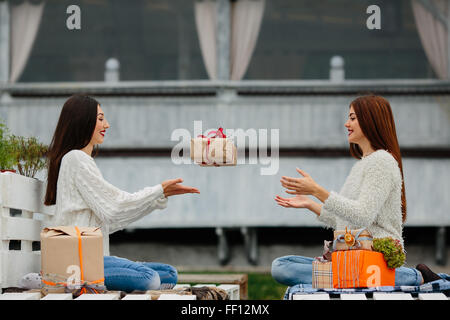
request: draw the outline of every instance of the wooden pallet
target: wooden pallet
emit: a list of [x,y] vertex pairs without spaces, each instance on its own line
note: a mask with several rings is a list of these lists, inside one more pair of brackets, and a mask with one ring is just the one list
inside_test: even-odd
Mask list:
[[248,300],[248,274],[195,274],[183,273],[178,275],[178,281],[181,283],[200,283],[221,284],[238,285],[240,294],[240,300]]
[[[51,293],[44,296],[39,292],[30,290],[22,293],[6,293],[0,294],[0,300],[196,300],[196,295],[164,293],[157,296],[153,296],[150,294],[145,293],[141,294],[125,294],[122,292],[111,291],[103,294],[84,294],[74,299],[70,293]],[[211,287],[216,287],[226,291],[230,300],[239,300],[240,294],[240,290],[239,285],[234,285],[224,284],[216,286],[215,284],[196,284],[195,287],[201,287],[206,286]],[[190,284],[179,284],[173,289],[188,288],[191,286]]]

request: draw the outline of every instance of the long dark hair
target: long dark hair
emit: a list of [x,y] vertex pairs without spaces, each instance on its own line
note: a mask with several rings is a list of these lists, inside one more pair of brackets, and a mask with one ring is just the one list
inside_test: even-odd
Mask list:
[[[389,151],[396,160],[401,171],[402,183],[401,204],[402,202],[402,223],[406,221],[407,209],[406,205],[405,188],[403,177],[403,171],[401,154],[396,132],[394,119],[390,104],[385,98],[371,94],[359,97],[351,102],[350,106],[353,106],[360,127],[365,137],[369,140],[371,147],[375,150],[383,149]],[[350,152],[352,156],[358,159],[362,158],[363,153],[359,145],[350,142]]]
[[88,145],[91,140],[96,125],[97,117],[97,110],[99,103],[94,99],[86,95],[78,94],[72,96],[64,103],[47,155],[47,167],[48,171],[47,186],[44,205],[52,205],[56,203],[57,184],[61,162],[65,154],[74,149],[81,149]]

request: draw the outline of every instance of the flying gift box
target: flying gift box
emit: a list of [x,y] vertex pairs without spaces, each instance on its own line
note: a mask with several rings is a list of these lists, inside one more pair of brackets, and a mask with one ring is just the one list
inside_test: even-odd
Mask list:
[[196,163],[202,166],[235,166],[237,163],[237,150],[232,139],[226,137],[221,127],[218,130],[209,132],[207,136],[200,135],[196,138],[191,139],[190,157]]

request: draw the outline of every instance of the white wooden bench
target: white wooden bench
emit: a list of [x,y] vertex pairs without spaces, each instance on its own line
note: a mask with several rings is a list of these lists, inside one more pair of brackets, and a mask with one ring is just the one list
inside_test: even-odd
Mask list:
[[[45,182],[10,172],[0,173],[0,237],[1,243],[0,250],[0,300],[72,300],[72,294],[49,294],[43,298],[39,292],[9,293],[1,293],[4,288],[19,287],[21,278],[28,273],[39,273],[41,264],[40,249],[40,233],[43,227],[43,222],[46,217],[54,214],[54,206],[47,206],[43,205],[45,194]],[[119,300],[121,296],[117,293],[109,293],[103,294],[84,294],[74,300]],[[221,284],[217,287],[226,290],[231,300],[239,300],[240,294],[240,285]],[[151,296],[144,294],[128,294],[120,300],[150,300]],[[176,299],[194,299],[196,296],[161,294],[159,300]],[[217,286],[214,284],[197,284],[197,286]],[[178,287],[189,287],[189,284],[179,284]]]
[[47,206],[43,205],[45,193],[45,183],[41,181],[10,172],[0,173],[0,239],[1,243],[0,250],[0,288],[15,287],[19,286],[20,279],[25,275],[32,272],[40,273],[40,233],[42,229],[42,223],[45,215],[52,215],[54,211],[54,206]]
[[[103,294],[84,294],[74,299],[71,293],[51,293],[44,296],[37,290],[31,290],[21,293],[6,293],[0,294],[0,300],[196,300],[196,296],[189,294],[165,293],[153,296],[147,292],[140,294],[131,293],[127,294],[115,291],[109,291]],[[215,284],[197,284],[193,287],[213,286],[225,290],[228,295],[230,300],[239,300],[239,285],[220,285],[216,286]],[[191,284],[179,284],[173,289],[182,288],[189,288]]]
[[[40,273],[40,233],[42,229],[44,218],[49,215],[53,215],[54,207],[44,206],[45,185],[43,181],[9,172],[0,173],[0,289],[11,287],[18,287],[21,278],[28,273]],[[363,294],[342,294],[337,298],[325,293],[321,294],[294,294],[292,300],[326,300],[331,299],[354,300],[399,300],[410,299],[427,300],[449,300],[443,293],[421,293],[416,298],[409,294],[391,293],[378,293],[371,296]],[[229,279],[219,279],[225,275],[208,275],[207,281],[219,283],[217,287],[226,290],[231,300],[239,300],[243,295],[246,299],[247,291],[247,281],[235,281],[230,284],[219,284],[225,282],[230,283]],[[0,294],[0,300],[72,300],[72,294],[50,294],[44,297],[39,292],[25,292],[23,293],[8,293]],[[74,300],[152,300],[149,294],[128,294],[121,298],[117,291],[99,295],[91,294],[84,294]],[[195,296],[160,294],[159,300],[176,299],[195,299]],[[180,275],[183,282],[191,282],[199,281],[199,277],[206,281],[205,275]],[[200,284],[194,286],[216,286],[216,284]],[[191,285],[179,283],[177,287],[188,287]]]

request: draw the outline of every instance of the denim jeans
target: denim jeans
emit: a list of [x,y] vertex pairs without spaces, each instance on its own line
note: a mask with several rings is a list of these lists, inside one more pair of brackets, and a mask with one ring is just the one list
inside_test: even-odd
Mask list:
[[[272,264],[272,277],[278,282],[285,285],[292,286],[298,284],[312,284],[312,262],[314,258],[292,255],[285,256],[275,259]],[[416,269],[404,267],[395,268],[395,286],[417,286],[421,284],[422,278],[421,272]],[[443,278],[445,278],[449,275],[443,274],[437,274]]]
[[173,267],[167,264],[152,262],[135,262],[127,259],[114,256],[104,256],[104,267],[105,285],[108,290],[116,290],[128,292],[135,290],[143,291],[150,290],[155,290],[166,287],[173,287],[177,282],[178,277],[177,270]]

